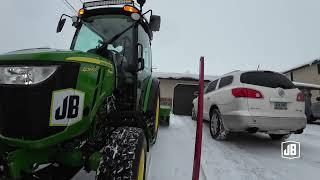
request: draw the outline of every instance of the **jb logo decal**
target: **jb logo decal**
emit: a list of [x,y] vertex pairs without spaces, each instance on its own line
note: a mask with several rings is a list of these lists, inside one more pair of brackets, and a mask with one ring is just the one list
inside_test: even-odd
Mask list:
[[82,92],[77,90],[71,89],[63,89],[65,90],[54,91],[52,97],[50,116],[50,126],[68,126],[73,124],[81,120],[82,119],[83,109],[84,103],[85,93]]

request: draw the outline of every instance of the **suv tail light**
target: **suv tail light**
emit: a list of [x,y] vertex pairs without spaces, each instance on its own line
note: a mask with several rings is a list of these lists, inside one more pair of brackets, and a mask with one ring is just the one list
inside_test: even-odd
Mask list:
[[299,92],[297,95],[297,101],[302,102],[306,101],[305,100],[303,92]]
[[232,95],[235,97],[240,97],[251,98],[255,98],[259,99],[264,97],[263,96],[262,93],[256,90],[248,88],[235,88],[233,89],[232,90]]

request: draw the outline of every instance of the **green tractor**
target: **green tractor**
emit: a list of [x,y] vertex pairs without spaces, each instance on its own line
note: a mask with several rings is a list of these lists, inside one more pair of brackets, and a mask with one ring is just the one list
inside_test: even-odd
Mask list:
[[[44,179],[67,179],[69,173],[74,169],[96,172],[96,179],[103,180],[124,179],[131,179],[144,180],[146,175],[146,163],[150,146],[156,142],[159,122],[160,100],[159,80],[152,75],[151,41],[154,32],[160,30],[160,16],[152,15],[152,10],[141,12],[145,0],[109,0],[84,3],[77,16],[72,17],[64,14],[61,16],[56,32],[62,31],[67,16],[72,20],[72,25],[76,28],[70,50],[38,49],[20,50],[0,55],[0,179],[23,179],[27,178]],[[64,172],[47,170],[45,174],[40,173],[44,164],[56,169],[63,169]],[[144,17],[150,13],[149,21]]]

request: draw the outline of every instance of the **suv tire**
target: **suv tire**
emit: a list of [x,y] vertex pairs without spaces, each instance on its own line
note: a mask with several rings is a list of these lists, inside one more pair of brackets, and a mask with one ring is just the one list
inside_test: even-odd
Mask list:
[[210,117],[209,126],[211,136],[216,140],[226,140],[228,137],[229,133],[225,128],[221,116],[220,112],[216,109],[214,109],[211,113]]

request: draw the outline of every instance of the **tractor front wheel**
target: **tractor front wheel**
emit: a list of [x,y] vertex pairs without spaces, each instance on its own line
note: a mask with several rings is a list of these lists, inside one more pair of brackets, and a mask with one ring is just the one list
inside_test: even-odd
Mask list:
[[121,127],[114,131],[108,139],[106,145],[102,151],[102,156],[96,175],[98,180],[111,180],[124,179],[145,180],[145,175],[147,147],[147,143],[146,138],[142,129],[133,127]]

